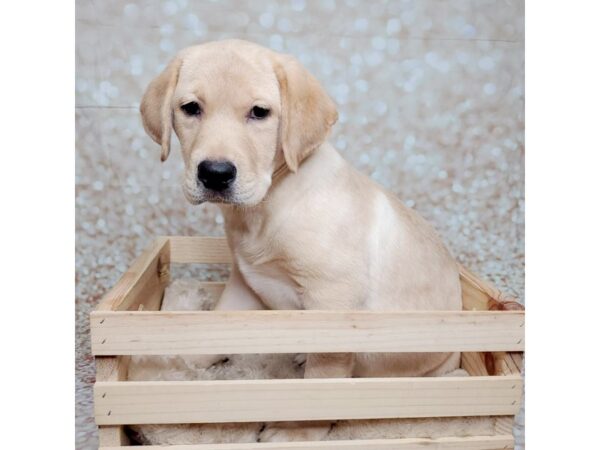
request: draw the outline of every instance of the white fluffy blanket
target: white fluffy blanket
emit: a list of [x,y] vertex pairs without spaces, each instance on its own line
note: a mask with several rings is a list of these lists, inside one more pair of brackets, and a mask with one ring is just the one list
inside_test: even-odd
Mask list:
[[[210,380],[303,378],[304,355],[284,355],[232,355],[220,362],[209,367],[203,366],[202,357],[186,356],[144,356],[132,357],[127,378],[132,381],[153,380]],[[467,418],[411,419],[337,421],[324,439],[331,440],[395,438],[415,437],[432,438],[447,436],[494,435],[495,418]],[[225,424],[142,425],[130,427],[132,438],[141,444],[152,445],[166,444],[241,443],[269,441],[264,422]],[[208,295],[195,280],[181,279],[172,282],[165,292],[162,310],[209,310],[213,308],[215,300]],[[466,376],[462,370],[458,375]],[[303,423],[304,428],[311,425]]]

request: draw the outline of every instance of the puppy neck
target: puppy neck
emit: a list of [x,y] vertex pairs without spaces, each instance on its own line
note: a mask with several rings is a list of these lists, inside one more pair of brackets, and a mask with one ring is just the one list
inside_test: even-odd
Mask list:
[[280,163],[273,172],[271,185],[265,197],[261,202],[254,206],[220,205],[225,221],[225,230],[248,232],[253,229],[260,229],[269,222],[271,218],[281,213],[288,206],[295,205],[313,195],[323,196],[340,180],[335,174],[344,167],[346,163],[342,157],[329,143],[325,142],[303,161],[296,172],[292,172],[284,162]]

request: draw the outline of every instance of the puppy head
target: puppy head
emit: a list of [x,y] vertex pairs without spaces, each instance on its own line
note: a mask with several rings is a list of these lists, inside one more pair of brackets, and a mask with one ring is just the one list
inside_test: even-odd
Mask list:
[[292,57],[277,54],[265,48],[244,41],[231,40],[215,42],[188,48],[180,52],[159,76],[150,83],[141,102],[141,111],[144,127],[152,139],[161,145],[161,160],[166,160],[170,150],[171,131],[174,130],[180,142],[185,166],[183,188],[187,199],[195,205],[206,201],[252,206],[258,204],[268,192],[274,170],[285,163],[292,172],[296,171],[303,160],[324,141],[331,127],[338,118],[335,106],[314,77]]

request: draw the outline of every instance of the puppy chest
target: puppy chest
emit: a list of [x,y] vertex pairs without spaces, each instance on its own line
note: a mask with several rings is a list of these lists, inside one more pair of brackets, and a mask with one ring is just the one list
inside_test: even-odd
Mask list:
[[292,278],[274,262],[264,263],[261,264],[251,263],[242,257],[237,257],[236,259],[241,274],[248,286],[258,295],[265,305],[271,309],[303,309],[301,303],[298,287]]

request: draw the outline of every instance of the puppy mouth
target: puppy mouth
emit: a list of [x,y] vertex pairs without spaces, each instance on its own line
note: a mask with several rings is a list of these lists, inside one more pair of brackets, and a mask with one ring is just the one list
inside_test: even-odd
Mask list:
[[228,189],[222,191],[216,191],[206,190],[203,195],[204,201],[212,203],[231,204],[235,204],[237,203],[234,199],[233,193]]
[[256,205],[262,201],[270,184],[270,179],[266,186],[246,185],[241,186],[236,183],[222,190],[208,189],[198,183],[192,183],[184,179],[183,186],[183,192],[187,201],[193,205],[199,205],[206,202],[217,204],[225,204],[246,207],[251,207]]
[[231,189],[227,189],[222,191],[215,191],[206,189],[200,190],[190,190],[185,188],[183,189],[185,198],[193,205],[199,205],[206,202],[217,204],[230,204],[239,205],[243,203],[237,200],[236,197]]
[[221,190],[206,189],[198,183],[196,177],[189,179],[188,177],[184,177],[182,184],[182,188],[184,196],[189,203],[193,205],[199,205],[205,202],[216,203],[235,203],[234,198],[235,196],[232,187]]
[[205,201],[203,197],[195,193],[192,193],[188,191],[188,190],[184,188],[183,190],[184,196],[189,203],[193,205],[198,205],[204,202]]

